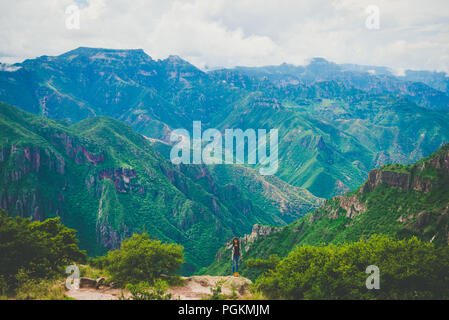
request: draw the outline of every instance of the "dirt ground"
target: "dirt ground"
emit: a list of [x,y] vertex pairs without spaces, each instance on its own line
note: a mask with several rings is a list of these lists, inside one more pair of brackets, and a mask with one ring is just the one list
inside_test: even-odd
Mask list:
[[[191,300],[199,300],[207,297],[211,295],[211,288],[215,287],[218,281],[222,281],[222,293],[226,295],[231,295],[235,291],[239,297],[243,297],[249,294],[249,286],[252,282],[244,277],[222,276],[194,276],[190,277],[184,278],[184,285],[170,288],[167,292],[172,294],[172,299]],[[70,290],[66,292],[67,296],[77,300],[118,300],[122,294],[127,298],[129,297],[129,293],[124,290],[102,286],[98,289],[92,288],[81,288],[77,290]]]

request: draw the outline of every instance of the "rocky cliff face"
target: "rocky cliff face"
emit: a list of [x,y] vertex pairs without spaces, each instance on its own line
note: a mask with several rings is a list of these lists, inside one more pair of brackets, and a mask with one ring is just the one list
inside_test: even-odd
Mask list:
[[[323,206],[325,211],[329,212],[328,217],[332,219],[338,218],[339,214],[339,209],[343,209],[346,213],[346,217],[350,218],[354,218],[363,213],[367,210],[366,204],[362,203],[357,195],[353,195],[349,196],[337,196],[332,199],[339,201],[339,208],[332,208],[331,206],[327,205]],[[317,216],[313,214],[310,215],[309,223],[313,223]]]
[[213,260],[216,251],[223,243],[223,238],[248,232],[255,223],[274,224],[286,223],[306,212],[306,208],[314,204],[315,196],[308,197],[303,189],[302,197],[290,196],[298,190],[280,181],[273,185],[277,191],[276,198],[266,200],[264,188],[245,189],[247,185],[254,185],[255,177],[248,175],[244,183],[239,181],[242,175],[236,172],[231,180],[227,171],[219,175],[208,167],[184,166],[174,166],[160,154],[155,151],[147,139],[122,123],[107,117],[94,117],[75,124],[70,124],[62,120],[55,121],[32,115],[0,102],[0,205],[12,216],[18,215],[38,220],[59,216],[66,226],[77,230],[80,246],[93,256],[104,254],[107,250],[119,247],[122,240],[135,233],[145,231],[163,241],[180,243],[184,246],[186,254],[186,272],[195,272]]
[[135,182],[137,175],[135,169],[123,168],[116,169],[104,169],[98,172],[96,176],[96,180],[99,181],[106,179],[110,179],[114,184],[116,190],[121,193],[136,192],[142,194],[145,192],[143,187],[139,183]]
[[262,239],[270,235],[270,234],[278,232],[282,230],[282,227],[262,226],[264,225],[255,224],[252,229],[252,231],[250,234],[246,234],[241,240],[241,243],[243,247],[245,252],[249,252],[251,249],[251,245],[256,241],[260,239]]
[[[245,253],[251,251],[251,245],[258,240],[260,240],[268,236],[273,233],[280,232],[284,227],[263,226],[265,225],[254,224],[252,230],[250,234],[246,234],[240,239],[240,243],[242,247],[242,249]],[[219,250],[216,255],[215,260],[219,262],[223,260],[223,258],[227,259],[229,251],[226,247],[226,251]]]
[[430,179],[424,178],[417,176],[412,173],[401,173],[389,171],[377,170],[373,170],[369,173],[368,180],[361,189],[361,193],[367,193],[374,190],[378,186],[382,184],[386,185],[386,186],[399,188],[404,191],[413,190],[425,192],[429,192],[432,187],[432,183]]
[[444,146],[441,152],[437,154],[428,161],[424,163],[423,170],[425,167],[426,163],[431,167],[442,170],[443,171],[448,174],[449,174],[449,148],[447,144],[445,148]]
[[[0,162],[1,184],[11,188],[0,188],[0,206],[5,209],[14,212],[23,217],[29,217],[34,220],[39,220],[45,217],[45,212],[50,211],[62,216],[64,214],[63,209],[63,204],[65,200],[62,190],[66,184],[64,177],[66,164],[64,158],[60,155],[48,149],[43,149],[33,146],[21,146],[14,144],[1,146],[0,151]],[[40,188],[39,177],[45,175],[54,176],[58,182],[53,185],[55,194],[52,196],[55,201],[47,201],[44,188]],[[36,180],[35,185],[28,188],[20,188],[16,191],[14,186],[29,183],[29,180]]]
[[[344,232],[351,233],[351,228],[356,224],[361,224],[364,219],[372,223],[376,221],[390,221],[390,226],[382,226],[379,230],[399,233],[403,235],[415,235],[431,242],[449,243],[449,213],[448,209],[449,197],[448,189],[449,183],[449,144],[446,144],[427,158],[421,160],[413,165],[407,166],[394,164],[381,167],[370,172],[367,180],[358,191],[344,196],[337,196],[327,202],[319,209],[309,215],[308,226],[313,226],[318,219],[335,219],[345,216],[353,221],[344,223]],[[363,214],[359,219],[353,219]],[[357,229],[363,228],[357,225]]]
[[57,139],[51,139],[51,143],[56,146],[58,145],[62,145],[66,153],[70,158],[74,159],[77,164],[81,164],[88,163],[95,165],[104,161],[104,155],[101,153],[97,155],[90,152],[82,145],[72,137],[64,133],[56,133],[52,136]]
[[404,167],[398,169],[395,165],[386,166],[383,168],[373,170],[369,173],[367,182],[362,187],[360,190],[361,193],[367,193],[374,190],[378,186],[383,184],[389,187],[399,188],[404,191],[414,190],[424,192],[429,192],[433,186],[432,179],[423,175],[426,171],[436,170],[449,175],[449,151],[447,147],[444,147],[432,156],[408,168]]
[[244,235],[244,236],[241,240],[242,245],[247,245],[246,249],[248,252],[249,248],[248,245],[253,242],[262,237],[262,238],[267,236],[273,233],[278,232],[281,228],[277,227],[258,225],[260,224],[255,224],[252,229],[252,232],[249,234]]
[[[361,202],[359,194],[367,194],[373,191],[379,186],[383,185],[388,187],[397,188],[405,192],[412,190],[427,193],[431,191],[434,187],[439,188],[439,182],[425,173],[431,173],[437,175],[443,173],[449,174],[449,147],[446,145],[436,153],[412,166],[388,165],[381,168],[370,171],[366,182],[362,186],[357,194],[333,197],[333,200],[337,200],[339,204],[338,208],[332,207],[327,203],[323,206],[324,210],[328,212],[328,217],[335,220],[339,215],[339,209],[343,209],[346,213],[346,217],[353,218],[365,212],[367,209],[366,203]],[[311,224],[318,217],[311,213],[309,221]]]

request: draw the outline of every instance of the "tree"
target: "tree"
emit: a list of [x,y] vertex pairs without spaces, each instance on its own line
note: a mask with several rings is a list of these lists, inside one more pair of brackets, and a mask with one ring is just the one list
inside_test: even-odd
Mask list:
[[[255,285],[265,296],[275,299],[449,299],[449,246],[441,247],[436,247],[432,244],[420,241],[416,238],[405,240],[395,240],[386,236],[374,236],[367,240],[362,240],[354,243],[338,245],[331,245],[326,247],[298,246],[272,270],[268,270],[264,275],[257,280]],[[380,271],[380,290],[366,288],[366,280],[368,276],[366,270],[369,265],[377,266]]]
[[130,238],[122,242],[121,247],[116,250],[108,252],[106,259],[106,268],[112,278],[112,281],[120,285],[125,285],[129,283],[136,284],[140,282],[153,281],[161,276],[161,274],[171,275],[179,269],[184,260],[183,247],[176,244],[164,244],[157,240],[150,239],[149,234],[135,234]]
[[248,259],[246,262],[247,267],[250,269],[260,269],[266,271],[270,270],[274,270],[279,263],[280,262],[280,258],[276,255],[272,254],[274,255],[270,255],[268,260],[258,258],[254,259]]
[[39,278],[51,278],[56,274],[63,271],[68,265],[78,261],[84,261],[86,256],[85,252],[80,250],[77,245],[76,231],[68,228],[62,225],[59,218],[48,219],[41,222],[37,221],[33,222],[29,218],[15,217],[9,217],[4,210],[0,210],[0,274],[6,278],[9,285],[15,287],[14,279],[20,268],[24,270],[32,277]]

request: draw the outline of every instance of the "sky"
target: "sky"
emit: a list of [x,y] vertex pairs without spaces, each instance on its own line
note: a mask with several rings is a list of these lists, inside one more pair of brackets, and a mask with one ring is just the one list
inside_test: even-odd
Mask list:
[[203,69],[222,67],[273,65],[285,62],[297,65],[307,64],[312,57],[321,57],[337,63],[349,63],[390,67],[394,71],[400,73],[407,69],[444,71],[449,73],[449,0],[313,0],[309,1],[293,0],[131,0],[0,0],[0,62],[13,63],[43,55],[58,55],[81,46],[122,49],[141,48],[154,59],[162,59],[170,55],[177,55]]

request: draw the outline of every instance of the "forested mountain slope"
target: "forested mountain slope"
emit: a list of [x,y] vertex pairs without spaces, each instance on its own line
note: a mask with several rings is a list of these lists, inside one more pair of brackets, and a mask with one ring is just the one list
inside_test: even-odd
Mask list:
[[[367,181],[359,188],[343,196],[337,196],[327,201],[318,209],[285,227],[254,226],[252,234],[243,237],[244,251],[244,259],[253,258],[267,259],[272,253],[284,257],[297,245],[318,245],[334,243],[353,242],[374,234],[382,234],[402,238],[414,236],[437,245],[449,245],[449,144],[446,144],[431,155],[411,165],[386,165],[371,171]],[[229,252],[222,247],[217,254],[215,262],[203,272],[210,274],[230,272]],[[242,274],[251,277],[255,276],[254,271],[250,271],[244,267]]]
[[[225,239],[233,234],[242,234],[250,231],[253,223],[264,223],[280,225],[293,221],[316,206],[319,200],[308,192],[287,185],[280,180],[270,182],[244,168],[238,178],[221,183],[219,169],[216,174],[203,166],[181,167],[175,166],[153,149],[148,140],[126,125],[111,118],[101,116],[87,119],[71,125],[63,121],[54,121],[19,110],[0,102],[0,205],[11,215],[18,215],[38,220],[60,216],[64,224],[78,231],[81,248],[86,249],[90,255],[96,255],[119,246],[121,241],[134,233],[145,231],[161,240],[180,243],[186,250],[186,272],[191,272],[211,262],[216,251]],[[245,188],[245,184],[254,186],[250,192]]]

